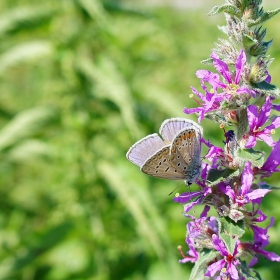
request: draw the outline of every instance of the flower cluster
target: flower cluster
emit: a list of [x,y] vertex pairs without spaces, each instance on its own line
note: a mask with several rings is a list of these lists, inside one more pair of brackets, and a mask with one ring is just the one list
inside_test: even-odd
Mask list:
[[[274,219],[270,218],[270,223],[265,229],[257,224],[263,222],[268,218],[260,209],[262,198],[273,190],[263,179],[279,171],[280,159],[280,140],[275,141],[272,136],[280,125],[280,116],[273,115],[280,110],[280,106],[273,104],[274,100],[279,97],[279,91],[277,87],[271,84],[271,78],[267,69],[272,61],[266,54],[268,48],[271,42],[263,41],[266,31],[256,26],[280,12],[280,9],[266,12],[260,6],[262,1],[249,1],[229,0],[222,6],[213,8],[210,14],[224,12],[226,16],[227,26],[221,28],[224,33],[228,35],[229,40],[221,40],[208,59],[203,62],[212,65],[216,71],[200,70],[195,73],[200,80],[202,88],[201,92],[192,87],[191,97],[200,105],[196,108],[185,108],[184,112],[188,114],[197,113],[199,123],[207,118],[219,124],[224,131],[225,140],[223,148],[212,145],[209,141],[202,140],[209,150],[201,162],[201,173],[197,183],[199,189],[176,195],[174,201],[184,205],[184,215],[191,220],[187,225],[186,243],[190,249],[185,256],[181,249],[182,263],[189,262],[195,263],[190,279],[248,279],[261,279],[257,272],[252,269],[261,255],[272,261],[280,262],[280,257],[273,252],[269,252],[264,249],[269,243],[268,229],[273,225]],[[199,218],[192,217],[188,212],[198,204],[204,205],[204,209]],[[272,150],[267,158],[263,152],[256,149],[259,141],[265,142]],[[246,229],[252,233],[252,242],[243,240]],[[217,217],[207,216],[210,207],[217,211]],[[226,132],[227,126],[234,127]]]

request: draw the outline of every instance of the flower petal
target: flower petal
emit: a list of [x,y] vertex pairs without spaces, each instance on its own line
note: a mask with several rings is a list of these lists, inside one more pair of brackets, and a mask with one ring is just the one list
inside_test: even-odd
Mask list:
[[268,98],[267,96],[266,101],[261,108],[260,111],[258,119],[258,123],[257,125],[258,127],[262,127],[267,121],[270,115],[271,110],[272,106],[272,104],[269,96]]
[[208,82],[213,88],[215,91],[218,88],[226,88],[226,85],[220,81],[220,79],[219,75],[210,71],[206,70],[199,70],[196,72],[196,76],[201,79],[205,82]]
[[213,276],[225,266],[226,262],[224,259],[222,259],[208,266],[207,270],[205,274],[205,276],[213,277]]
[[252,185],[253,179],[253,173],[252,166],[251,162],[247,161],[245,164],[244,170],[242,175],[242,179],[241,194],[244,196],[248,193]]
[[248,195],[247,193],[247,198],[251,201],[261,197],[263,197],[272,190],[264,189],[258,189],[256,190],[255,190],[251,192]]
[[231,278],[236,279],[238,280],[239,278],[238,272],[235,266],[236,265],[234,265],[231,263],[228,264],[228,269],[227,269],[231,277]]
[[223,241],[215,234],[212,235],[212,236],[214,248],[221,253],[222,256],[228,256],[228,252],[226,247]]
[[257,106],[253,105],[249,105],[247,109],[248,120],[250,128],[251,132],[252,131],[257,127],[258,119],[258,110]]
[[235,84],[238,85],[240,81],[241,75],[243,71],[245,63],[246,63],[246,55],[244,51],[245,50],[241,50],[241,51],[238,57],[237,58],[235,66],[236,64],[236,71]]
[[190,192],[182,193],[182,194],[178,196],[173,198],[174,201],[182,204],[186,203],[192,199],[202,194],[202,192],[198,191],[196,192]]
[[227,82],[231,84],[232,82],[231,74],[229,68],[227,64],[220,59],[218,55],[213,52],[210,57],[213,59],[213,64],[216,70],[225,78]]
[[246,148],[253,148],[256,144],[256,137],[251,135],[250,135],[247,140],[246,144],[245,145]]

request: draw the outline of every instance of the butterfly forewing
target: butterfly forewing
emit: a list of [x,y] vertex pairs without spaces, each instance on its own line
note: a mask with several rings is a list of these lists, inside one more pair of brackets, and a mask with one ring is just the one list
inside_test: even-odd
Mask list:
[[163,148],[150,157],[144,164],[141,169],[141,171],[149,175],[160,178],[166,179],[177,180],[181,180],[185,179],[185,173],[180,168],[176,168],[171,164],[170,155],[170,145],[168,145]]

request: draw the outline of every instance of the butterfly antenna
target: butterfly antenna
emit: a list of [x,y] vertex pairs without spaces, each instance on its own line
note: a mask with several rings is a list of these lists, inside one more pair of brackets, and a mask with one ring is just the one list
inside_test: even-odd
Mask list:
[[169,193],[169,196],[173,194],[175,190],[177,190],[183,183],[183,182],[177,186],[173,191]]

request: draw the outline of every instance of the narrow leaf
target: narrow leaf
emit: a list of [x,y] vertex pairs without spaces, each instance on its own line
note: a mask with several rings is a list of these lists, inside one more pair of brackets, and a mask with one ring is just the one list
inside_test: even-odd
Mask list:
[[220,237],[224,242],[228,250],[231,254],[233,254],[235,247],[237,239],[241,237],[245,232],[243,228],[243,224],[241,221],[236,223],[232,221],[232,220],[228,218],[223,217],[219,219],[221,223],[221,230]]
[[225,181],[231,179],[231,178],[239,175],[239,170],[227,169],[219,170],[215,169],[211,169],[209,172],[207,179],[208,183],[209,181],[209,186],[212,186]]
[[261,24],[270,19],[274,16],[278,14],[280,12],[280,8],[270,11],[268,11],[263,13],[262,16],[257,19],[253,21],[248,22],[248,26],[250,27]]
[[245,162],[248,161],[249,161],[255,166],[259,168],[260,168],[263,166],[264,162],[264,154],[266,153],[259,151],[257,151],[253,149],[238,149],[237,153],[238,157],[242,158]]
[[240,14],[240,10],[236,7],[232,5],[224,5],[220,6],[217,6],[213,7],[211,11],[207,14],[211,16],[216,14],[219,13],[224,12],[228,13],[232,15],[236,15],[236,16]]
[[205,278],[204,274],[205,274],[208,263],[215,259],[219,254],[219,252],[211,250],[212,251],[206,250],[205,250],[201,252],[199,258],[195,263],[194,267],[192,269],[191,274],[189,279],[192,280],[204,280]]

